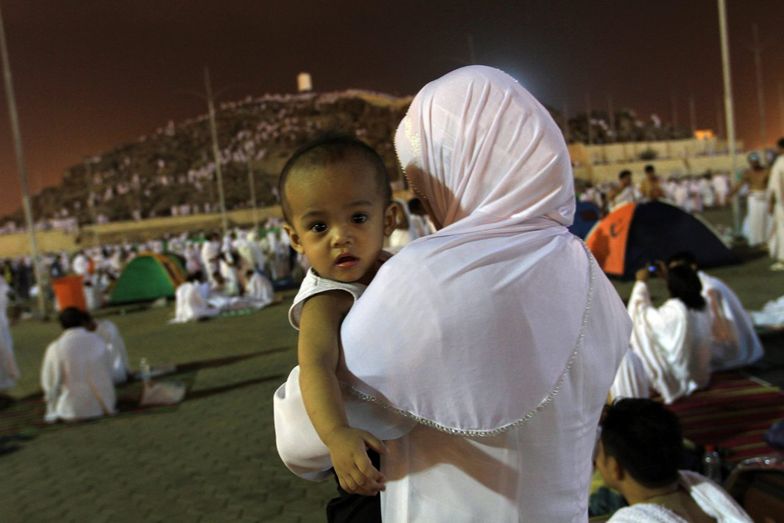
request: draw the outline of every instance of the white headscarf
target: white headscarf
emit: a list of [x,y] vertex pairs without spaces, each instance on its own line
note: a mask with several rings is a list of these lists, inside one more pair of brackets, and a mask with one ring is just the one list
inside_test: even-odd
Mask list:
[[[383,266],[341,326],[345,363],[340,376],[357,394],[447,432],[469,435],[488,435],[528,421],[553,400],[580,350],[583,327],[590,319],[592,284],[609,285],[580,240],[566,231],[573,218],[575,201],[569,156],[560,132],[545,108],[509,75],[490,67],[472,66],[456,70],[422,88],[397,131],[396,148],[403,168],[413,163],[426,174],[409,180],[420,196],[428,201],[443,229],[411,243]],[[613,306],[622,312],[619,298]],[[629,323],[622,313],[618,321]]]

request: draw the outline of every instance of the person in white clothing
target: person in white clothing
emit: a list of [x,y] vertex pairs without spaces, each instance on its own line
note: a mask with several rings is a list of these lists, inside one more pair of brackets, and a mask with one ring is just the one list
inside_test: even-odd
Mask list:
[[94,320],[87,312],[86,314],[87,329],[94,332],[104,340],[112,362],[112,375],[115,385],[126,382],[130,369],[127,351],[125,343],[115,323],[107,319]]
[[684,251],[673,255],[667,260],[668,269],[680,265],[687,265],[697,272],[702,288],[702,295],[706,302],[711,324],[711,371],[732,369],[750,365],[760,360],[764,354],[764,348],[755,330],[751,316],[745,309],[736,294],[721,280],[698,269],[696,258],[692,253]]
[[189,276],[187,281],[179,286],[175,292],[175,318],[171,321],[174,323],[182,323],[192,321],[197,321],[213,317],[219,314],[220,310],[210,306],[206,298],[203,294],[203,285],[201,281],[203,277],[200,271]]
[[767,188],[769,201],[769,208],[770,218],[773,224],[773,233],[768,244],[770,255],[775,261],[770,270],[780,271],[784,269],[784,137],[777,142],[778,151],[778,155],[772,166]]
[[746,233],[748,244],[753,247],[767,242],[769,230],[768,225],[768,204],[767,191],[769,172],[764,166],[758,153],[753,152],[748,155],[749,169],[745,171],[741,180],[731,191],[731,196],[744,187],[748,189],[747,208],[747,229]]
[[246,291],[246,295],[248,299],[252,300],[255,307],[260,308],[275,302],[275,294],[272,282],[264,275],[256,271],[248,270],[247,275],[248,283]]
[[613,399],[624,398],[648,398],[650,395],[650,381],[643,362],[639,355],[633,350],[629,350],[626,354],[618,369],[615,379],[610,390],[610,395]]
[[618,181],[619,185],[617,189],[612,192],[610,196],[610,211],[622,205],[629,203],[636,203],[642,199],[642,195],[638,189],[634,186],[632,179],[632,174],[630,170],[622,170],[618,176]]
[[661,264],[658,274],[666,279],[671,298],[658,308],[653,306],[646,283],[650,272],[647,267],[637,271],[635,284],[628,302],[628,311],[633,323],[631,342],[632,349],[640,356],[650,379],[652,387],[660,393],[665,403],[669,404],[707,385],[710,378],[711,348],[711,323],[705,300],[701,294],[701,284],[695,272],[688,266],[676,266],[669,270]]
[[298,344],[299,380],[305,406],[315,429],[328,449],[340,486],[347,491],[372,482],[379,482],[381,477],[366,449],[383,452],[383,444],[373,434],[351,427],[345,414],[338,380],[335,373],[340,356],[339,331],[342,318],[373,277],[386,256],[382,251],[385,238],[390,235],[396,224],[396,207],[392,200],[388,175],[382,159],[373,149],[355,138],[346,136],[327,136],[306,144],[295,152],[285,165],[280,176],[279,191],[286,222],[284,227],[294,249],[307,257],[312,265],[290,310],[291,325],[300,330]]
[[630,505],[618,510],[608,519],[609,523],[752,523],[751,517],[718,485],[697,473],[678,469],[684,452],[682,434],[677,417],[658,402],[645,399],[621,399],[607,408],[601,422],[595,464],[607,486],[618,490]]
[[52,423],[60,420],[73,421],[95,418],[115,413],[116,398],[112,373],[112,362],[110,354],[100,336],[87,330],[87,322],[85,314],[77,308],[69,307],[60,312],[59,321],[64,331],[61,336],[47,347],[44,357],[41,372],[41,383],[46,404],[45,422]]
[[[385,489],[381,494],[381,516],[384,523],[409,521],[450,522],[585,521],[596,425],[617,368],[628,347],[630,323],[617,294],[581,241],[567,231],[575,211],[573,175],[563,135],[545,108],[515,80],[498,69],[470,65],[426,85],[415,97],[395,136],[396,153],[411,185],[439,230],[412,243],[384,263],[360,298],[351,308],[341,327],[342,354],[337,373],[345,395],[348,418],[360,411],[367,423],[354,425],[374,433],[387,444],[381,465]],[[299,474],[315,480],[329,465],[329,454],[317,440],[297,397],[297,376],[294,372],[274,396],[278,450],[287,465]],[[352,490],[371,493],[381,488],[376,484]]]
[[2,275],[0,275],[0,391],[9,389],[14,387],[21,375],[14,356],[13,340],[11,335],[9,323],[7,315],[8,299],[10,288]]

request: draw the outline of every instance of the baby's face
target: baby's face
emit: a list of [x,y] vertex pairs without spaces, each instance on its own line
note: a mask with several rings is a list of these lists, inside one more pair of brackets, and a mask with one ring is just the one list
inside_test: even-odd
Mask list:
[[307,257],[314,270],[322,277],[343,282],[361,281],[372,269],[383,247],[384,237],[393,231],[395,223],[395,215],[392,205],[386,206],[372,172],[373,166],[359,158],[350,157],[325,167],[310,168],[310,172],[296,174],[287,182],[286,193],[290,211],[292,224],[284,226],[291,239],[292,247]]

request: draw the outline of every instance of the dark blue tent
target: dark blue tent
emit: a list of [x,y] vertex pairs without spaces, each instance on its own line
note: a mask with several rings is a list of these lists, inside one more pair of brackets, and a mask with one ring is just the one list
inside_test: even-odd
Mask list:
[[577,201],[575,214],[573,224],[569,227],[569,231],[580,238],[585,239],[589,232],[601,217],[601,212],[598,206],[591,202],[583,201]]

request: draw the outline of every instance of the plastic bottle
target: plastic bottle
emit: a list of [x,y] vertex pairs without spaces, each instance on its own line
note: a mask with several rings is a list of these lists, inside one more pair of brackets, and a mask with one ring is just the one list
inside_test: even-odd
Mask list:
[[718,484],[722,484],[722,467],[720,454],[716,449],[714,445],[706,445],[703,460],[703,471],[704,475],[713,481]]
[[151,376],[151,368],[147,359],[145,358],[141,358],[140,363],[140,377],[144,383],[149,383]]

